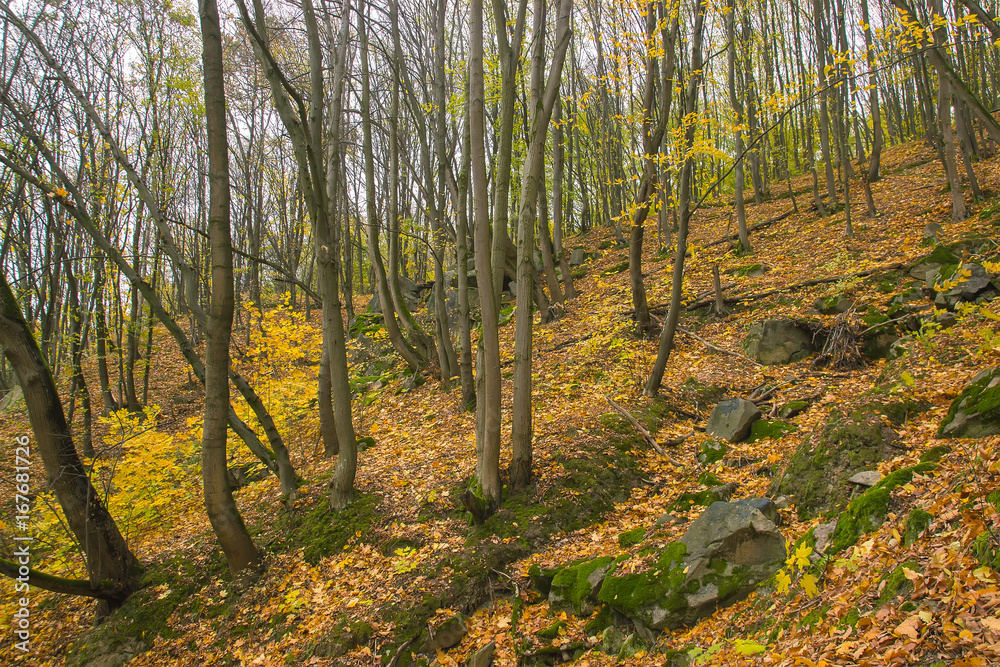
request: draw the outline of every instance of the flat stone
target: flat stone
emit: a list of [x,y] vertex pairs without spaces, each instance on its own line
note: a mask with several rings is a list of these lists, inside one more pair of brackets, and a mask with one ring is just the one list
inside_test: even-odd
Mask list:
[[862,471],[855,474],[846,481],[850,483],[865,487],[871,487],[876,485],[883,477],[883,475],[877,471]]
[[740,398],[730,398],[719,402],[711,412],[706,427],[706,435],[724,439],[734,443],[743,440],[749,435],[753,422],[762,417],[759,408],[751,401]]
[[497,645],[492,641],[487,644],[478,650],[470,657],[466,663],[466,667],[491,667],[494,663],[493,656]]

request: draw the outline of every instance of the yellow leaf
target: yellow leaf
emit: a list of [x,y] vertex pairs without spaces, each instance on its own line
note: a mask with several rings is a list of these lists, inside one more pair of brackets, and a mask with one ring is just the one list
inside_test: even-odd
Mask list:
[[818,579],[812,574],[807,574],[802,577],[801,584],[803,589],[810,598],[815,597],[819,592],[817,586]]
[[777,583],[776,588],[777,592],[783,594],[788,591],[791,581],[790,576],[783,570],[779,570],[776,576],[776,581]]

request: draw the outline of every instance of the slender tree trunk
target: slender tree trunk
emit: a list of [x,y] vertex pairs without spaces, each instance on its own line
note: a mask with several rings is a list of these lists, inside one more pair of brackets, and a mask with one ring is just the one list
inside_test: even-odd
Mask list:
[[[685,151],[687,155],[682,170],[679,198],[680,219],[677,240],[677,247],[672,276],[670,308],[661,334],[656,360],[643,392],[646,396],[654,396],[658,393],[672,348],[681,308],[682,286],[687,237],[691,212],[690,208],[694,162],[689,153],[694,141],[696,128],[693,123],[688,125],[685,134]],[[708,10],[707,0],[698,0],[692,38],[691,61],[685,104],[685,115],[694,114],[697,108],[698,89],[702,75],[703,61],[702,49],[704,32],[705,15]]]
[[480,522],[498,507],[501,497],[501,489],[499,469],[501,407],[501,386],[497,298],[490,282],[493,266],[488,201],[485,143],[485,102],[483,56],[483,0],[470,0],[470,49],[469,53],[471,158],[475,228],[475,259],[482,316],[482,363],[478,364],[480,371],[477,381],[482,388],[477,397],[477,419],[481,421],[481,426],[477,428],[477,452],[476,481],[466,494],[466,503]]
[[232,261],[228,143],[226,125],[222,40],[216,0],[201,0],[199,8],[202,28],[206,121],[208,144],[210,198],[209,207],[209,239],[212,262],[212,293],[207,327],[205,373],[205,407],[202,444],[202,469],[205,503],[209,518],[227,560],[231,575],[238,584],[245,585],[254,579],[261,563],[259,555],[236,506],[228,480],[226,443],[228,430],[230,341],[235,300]]
[[573,0],[560,0],[557,11],[555,45],[547,80],[543,85],[546,23],[546,0],[535,0],[533,11],[533,36],[534,46],[531,65],[530,96],[530,124],[527,154],[523,165],[518,219],[516,320],[514,362],[514,385],[512,427],[512,460],[510,466],[511,485],[515,489],[523,488],[530,483],[532,476],[532,331],[533,325],[531,293],[534,281],[533,253],[535,248],[533,238],[539,194],[542,184],[547,131],[553,108],[558,95],[562,69],[569,41],[569,17]]

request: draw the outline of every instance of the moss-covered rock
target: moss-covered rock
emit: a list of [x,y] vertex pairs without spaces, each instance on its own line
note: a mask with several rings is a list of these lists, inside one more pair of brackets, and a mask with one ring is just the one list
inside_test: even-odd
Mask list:
[[589,637],[597,636],[613,624],[613,612],[609,606],[602,605],[596,614],[585,624],[584,629],[585,635]]
[[910,482],[915,474],[924,474],[935,469],[937,464],[928,462],[900,469],[892,472],[875,485],[851,501],[845,510],[839,515],[836,527],[828,553],[832,555],[840,552],[856,544],[861,535],[872,531],[882,525],[889,510],[889,505],[892,490]]
[[934,516],[925,510],[918,508],[914,508],[908,515],[905,523],[904,538],[904,545],[909,546],[918,540],[928,528]]
[[813,352],[812,334],[807,327],[796,321],[775,319],[756,322],[750,327],[747,336],[741,344],[747,355],[759,363],[767,365],[782,364],[797,361],[806,357]]
[[754,422],[751,429],[747,442],[752,443],[765,439],[779,439],[790,433],[797,431],[797,426],[788,422],[780,421],[770,421],[762,419]]
[[710,465],[723,459],[728,451],[728,444],[723,441],[715,439],[710,439],[701,443],[697,457],[700,465]]
[[598,595],[599,601],[631,619],[637,620],[647,627],[659,629],[666,626],[670,614],[680,611],[687,607],[683,587],[686,577],[683,564],[688,549],[683,542],[673,542],[654,553],[654,558],[648,569],[633,573],[615,571],[606,577]]
[[845,506],[851,490],[845,480],[860,471],[873,469],[877,464],[894,454],[890,446],[896,437],[895,431],[883,423],[875,408],[870,406],[847,414],[838,410],[831,411],[826,424],[820,432],[801,444],[791,458],[784,474],[773,482],[768,495],[774,497],[785,495],[794,498],[799,517],[803,519],[825,510],[839,510]]
[[716,502],[694,521],[681,539],[658,549],[640,552],[632,562],[622,561],[605,579],[598,596],[598,600],[643,627],[659,629],[688,625],[736,599],[778,569],[785,558],[785,543],[773,524],[755,507]]
[[573,562],[562,568],[553,577],[548,597],[550,608],[556,611],[571,611],[579,617],[589,616],[595,610],[598,592],[615,559],[609,555],[591,559]]
[[704,486],[712,487],[720,485],[721,481],[714,473],[708,470],[705,470],[700,473],[697,479],[698,483]]
[[909,397],[905,397],[897,400],[886,401],[880,402],[875,404],[876,408],[889,419],[892,424],[896,426],[900,426],[908,422],[910,418],[928,411],[931,406],[927,402],[915,400]]
[[779,408],[778,415],[783,419],[789,419],[799,414],[807,409],[810,405],[808,401],[800,400],[794,400],[786,403]]
[[939,437],[983,437],[1000,433],[1000,366],[980,373],[954,400],[938,431]]
[[646,534],[646,528],[641,526],[625,532],[619,535],[618,540],[619,546],[623,548],[628,548],[637,544],[643,540]]
[[880,582],[881,592],[879,597],[874,606],[876,609],[891,602],[908,591],[913,589],[913,585],[905,575],[904,569],[919,573],[920,569],[916,563],[911,561],[907,561],[898,566]]

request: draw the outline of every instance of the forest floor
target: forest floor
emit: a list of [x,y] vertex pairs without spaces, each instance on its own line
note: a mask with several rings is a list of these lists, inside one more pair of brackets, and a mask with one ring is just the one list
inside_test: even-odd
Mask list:
[[[203,508],[199,469],[201,388],[193,383],[174,344],[157,329],[148,414],[142,419],[118,413],[103,419],[95,434],[94,478],[147,572],[145,589],[96,629],[91,601],[31,590],[31,653],[15,652],[12,640],[0,643],[0,663],[165,665],[385,665],[401,642],[456,612],[467,614],[468,633],[458,645],[432,656],[440,665],[462,665],[479,648],[494,640],[496,665],[514,665],[555,645],[576,665],[670,665],[666,651],[682,651],[697,665],[988,665],[1000,662],[1000,593],[997,572],[980,564],[972,546],[982,531],[1000,531],[996,508],[985,497],[999,486],[1000,438],[938,440],[935,433],[953,398],[978,372],[1000,364],[999,301],[959,316],[956,326],[911,334],[904,356],[847,372],[813,367],[812,358],[787,365],[760,367],[741,355],[716,353],[689,335],[679,334],[657,402],[641,396],[658,343],[634,336],[625,250],[605,227],[566,242],[593,253],[563,318],[534,327],[534,489],[508,498],[501,513],[483,528],[471,525],[457,498],[475,463],[474,415],[460,411],[460,388],[431,379],[409,390],[401,365],[360,381],[354,407],[358,435],[374,442],[359,454],[356,504],[339,516],[328,510],[327,487],[335,462],[322,457],[314,398],[320,339],[318,320],[280,306],[258,311],[234,343],[239,367],[272,409],[304,485],[286,506],[273,476],[236,491],[237,502],[266,561],[266,572],[249,591],[234,591]],[[816,591],[796,580],[781,594],[771,585],[685,629],[666,632],[627,660],[603,654],[585,628],[590,619],[552,613],[526,576],[531,565],[553,565],[586,556],[627,554],[618,537],[671,512],[683,521],[698,515],[670,509],[680,492],[702,490],[697,478],[707,469],[723,482],[739,482],[738,498],[765,495],[772,479],[758,466],[699,465],[696,456],[710,408],[722,395],[745,396],[762,384],[777,385],[776,404],[807,396],[812,406],[791,420],[798,429],[782,438],[732,445],[728,456],[758,460],[778,475],[796,448],[822,427],[832,408],[848,408],[875,394],[900,396],[931,406],[898,426],[901,453],[878,467],[883,473],[915,463],[924,451],[943,443],[952,448],[935,471],[895,490],[888,520],[826,566]],[[978,235],[1000,240],[1000,158],[977,164],[981,183],[994,190],[993,198],[973,204],[966,222],[950,222],[950,199],[940,165],[928,148],[915,142],[886,152],[882,180],[872,186],[880,216],[867,219],[860,186],[852,182],[855,239],[844,238],[844,211],[822,219],[811,208],[806,178],[793,179],[799,212],[752,233],[753,256],[737,257],[727,243],[705,246],[729,233],[730,207],[704,207],[694,218],[685,284],[689,298],[711,288],[711,266],[717,262],[732,293],[755,293],[815,278],[834,277],[913,261],[932,250],[923,243],[925,223],[940,223],[942,244]],[[831,324],[835,319],[810,311],[815,298],[847,294],[859,310],[883,305],[912,281],[898,270],[822,284],[737,305],[721,320],[700,309],[682,314],[681,325],[717,347],[735,352],[753,321],[787,315]],[[63,536],[39,463],[33,475],[36,566],[56,573],[81,576],[77,549]],[[639,415],[654,415],[658,442],[691,435],[661,456],[634,437],[632,448],[615,448],[600,416],[610,411],[608,397]],[[669,299],[672,258],[648,232],[644,264],[650,305]],[[501,327],[505,434],[509,428],[514,325]],[[780,196],[748,209],[751,226],[791,210],[792,200]],[[794,511],[784,511],[780,530],[790,544],[826,519],[798,520]],[[906,516],[916,506],[934,515],[924,536],[904,543]],[[26,413],[5,414],[0,433],[6,443],[29,430]],[[0,618],[12,618],[16,596],[11,581],[1,585]],[[686,524],[677,522],[658,531],[657,540],[676,539]],[[4,489],[13,478],[11,454],[0,465]],[[771,269],[755,278],[738,269],[759,263]],[[234,438],[233,462],[253,462]]]

